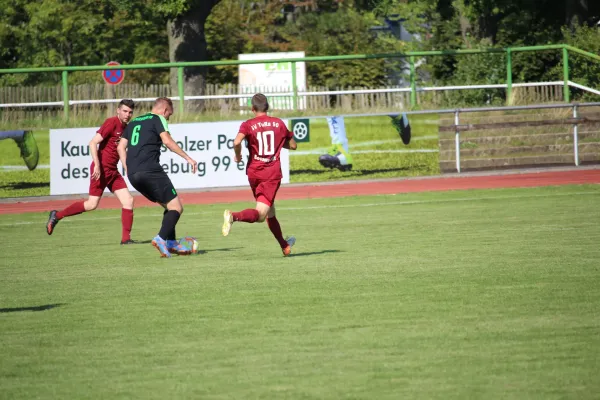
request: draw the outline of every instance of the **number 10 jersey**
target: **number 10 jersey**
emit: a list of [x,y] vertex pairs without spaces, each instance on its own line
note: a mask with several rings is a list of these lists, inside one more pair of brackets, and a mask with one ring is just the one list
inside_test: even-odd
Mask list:
[[282,120],[278,118],[263,115],[249,120],[242,123],[238,132],[245,135],[249,151],[249,156],[247,166],[247,174],[250,179],[269,180],[278,180],[282,179],[281,165],[280,160],[280,153],[283,146],[288,139],[292,138],[292,134]]

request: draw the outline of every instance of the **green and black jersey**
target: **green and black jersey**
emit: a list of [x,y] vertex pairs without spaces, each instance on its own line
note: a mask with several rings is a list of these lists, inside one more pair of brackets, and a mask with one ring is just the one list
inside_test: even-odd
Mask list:
[[130,121],[122,137],[128,140],[127,161],[126,159],[128,174],[132,174],[141,171],[163,171],[159,162],[162,143],[160,135],[163,132],[169,132],[167,121],[163,116],[151,113],[137,117]]

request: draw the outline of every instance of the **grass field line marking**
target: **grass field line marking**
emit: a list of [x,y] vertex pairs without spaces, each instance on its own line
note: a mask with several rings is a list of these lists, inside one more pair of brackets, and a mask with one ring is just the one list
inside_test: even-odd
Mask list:
[[[28,168],[26,166],[22,165],[2,165],[0,168],[2,170],[28,170]],[[49,169],[50,167],[50,165],[39,165],[35,168],[38,169]]]
[[595,191],[593,192],[584,192],[562,193],[538,195],[510,196],[495,196],[471,198],[440,199],[438,200],[424,200],[404,201],[392,202],[370,203],[343,205],[315,206],[303,207],[281,207],[277,210],[301,210],[320,209],[341,208],[386,206],[395,205],[405,205],[428,204],[460,202],[487,200],[521,199],[530,198],[538,198],[553,197],[577,195],[600,195],[600,192]]
[[387,153],[436,153],[440,151],[437,149],[411,149],[413,150],[407,149],[391,149],[389,150],[363,150],[353,151],[352,154],[358,154]]
[[[363,142],[353,143],[349,145],[351,152],[353,148],[359,147],[363,147],[382,144],[395,143],[399,142],[399,139],[392,139],[390,140],[379,140]],[[330,150],[331,146],[327,147],[322,147],[309,150],[301,151],[296,151],[290,152],[290,155],[301,155],[318,154],[326,152]],[[414,141],[438,139],[438,135],[429,135],[427,136],[414,137],[410,140]]]
[[[379,140],[369,141],[363,142],[353,143],[349,146],[352,148],[357,147],[362,147],[366,146],[383,144],[392,143],[396,143],[400,141],[398,139],[394,139],[388,140],[390,139],[386,140]],[[425,135],[427,136],[412,137],[411,140],[412,141],[429,140],[436,139],[439,137],[436,135]],[[326,150],[329,148],[325,148]]]
[[[383,153],[436,153],[440,151],[437,149],[401,149],[379,150],[374,149],[372,150],[359,150],[351,151],[351,154],[360,154]],[[290,156],[317,155],[325,154],[321,151],[310,150],[306,150],[308,151],[303,151],[290,153]]]
[[[298,207],[278,207],[277,209],[281,211],[290,210],[294,211],[303,210],[328,209],[363,207],[376,207],[385,206],[408,205],[428,204],[476,201],[487,200],[521,199],[532,198],[560,197],[578,195],[600,195],[600,191],[587,191],[583,192],[562,193],[544,194],[521,195],[513,196],[496,196],[460,198],[450,199],[401,201],[389,202],[364,203],[340,205],[329,205]],[[105,220],[114,220],[122,218],[120,216],[102,217],[95,217],[71,219],[65,219],[64,222],[87,222]],[[38,221],[17,221],[9,223],[1,223],[0,227],[8,226],[37,224],[46,223],[45,219]],[[192,216],[214,214],[214,211],[202,211],[200,212],[187,212],[184,214]],[[135,218],[160,218],[162,214],[136,215]],[[380,196],[391,196],[388,194]]]
[[[439,119],[422,119],[414,120],[414,116],[410,119],[414,121],[410,124],[414,126],[423,125],[439,125]],[[374,115],[370,117],[366,115],[359,117],[352,117],[356,122],[348,123],[353,125],[350,126],[359,125],[363,125],[360,120],[364,121],[372,118],[391,117],[388,115],[379,114],[381,115]],[[325,117],[320,117],[306,117],[311,119],[311,124],[317,125],[321,125],[327,127],[328,125]],[[369,121],[366,125],[373,125],[373,121]]]

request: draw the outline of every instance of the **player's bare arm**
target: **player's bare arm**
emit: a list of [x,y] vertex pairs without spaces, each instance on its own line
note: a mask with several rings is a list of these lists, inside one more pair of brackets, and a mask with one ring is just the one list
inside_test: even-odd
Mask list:
[[291,150],[296,150],[297,148],[297,144],[293,138],[290,138],[286,140],[283,146],[283,148]]
[[239,132],[234,140],[234,151],[235,155],[234,156],[234,161],[239,164],[242,160],[242,153],[241,155],[242,148],[242,143],[245,137],[244,133]]
[[160,135],[161,139],[164,145],[170,150],[181,157],[185,159],[192,168],[192,173],[196,174],[197,168],[197,164],[195,160],[194,160],[183,150],[180,147],[172,138],[169,132],[164,131]]
[[118,144],[117,149],[120,161],[125,171],[125,175],[127,175],[127,165],[126,163],[127,151],[126,151],[128,143],[128,140],[122,137],[121,137]]
[[101,168],[99,159],[98,154],[98,145],[105,139],[98,132],[89,143],[90,153],[92,156],[94,164],[94,170],[92,173],[92,179],[98,180],[101,174]]

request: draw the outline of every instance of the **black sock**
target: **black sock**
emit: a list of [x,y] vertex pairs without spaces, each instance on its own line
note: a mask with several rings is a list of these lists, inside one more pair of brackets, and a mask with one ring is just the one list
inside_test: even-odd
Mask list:
[[[176,240],[175,226],[174,224],[172,232],[168,234],[165,240]],[[163,213],[163,219],[167,212],[170,210],[165,209]]]
[[175,227],[180,217],[180,212],[173,210],[169,210],[164,213],[161,230],[159,232],[159,236],[165,240],[175,240]]

